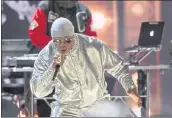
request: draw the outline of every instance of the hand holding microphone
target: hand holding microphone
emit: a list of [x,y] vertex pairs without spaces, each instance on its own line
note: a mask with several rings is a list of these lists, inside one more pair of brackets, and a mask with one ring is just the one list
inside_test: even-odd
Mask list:
[[54,71],[55,71],[53,76],[53,80],[56,78],[58,70],[59,70],[60,66],[62,66],[64,62],[65,58],[65,55],[61,54],[57,54],[59,55],[55,55],[53,58],[53,60],[51,66]]
[[58,54],[54,56],[53,59],[51,66],[53,70],[54,68],[55,70],[61,66],[63,65],[65,59],[65,55],[63,54]]

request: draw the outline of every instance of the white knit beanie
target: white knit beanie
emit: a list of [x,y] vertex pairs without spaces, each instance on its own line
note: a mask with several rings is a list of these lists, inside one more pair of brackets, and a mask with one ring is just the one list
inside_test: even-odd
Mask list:
[[54,37],[60,37],[73,36],[74,34],[74,27],[72,23],[67,19],[62,17],[61,17],[57,19],[53,22],[53,23],[51,27],[51,36]]

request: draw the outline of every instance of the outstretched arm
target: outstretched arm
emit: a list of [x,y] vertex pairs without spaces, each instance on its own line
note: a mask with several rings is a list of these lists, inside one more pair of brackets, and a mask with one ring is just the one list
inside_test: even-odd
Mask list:
[[127,65],[124,65],[124,61],[118,54],[114,53],[111,49],[104,45],[103,44],[102,51],[103,52],[102,55],[104,68],[108,73],[112,75],[116,78],[117,78],[120,83],[121,83],[123,87],[126,91],[127,92],[132,89],[136,87],[134,83],[128,70],[129,70]]
[[134,102],[135,100],[140,107],[141,104],[141,100],[136,91],[136,87],[129,72],[128,66],[126,65],[124,65],[124,61],[118,54],[114,53],[111,49],[104,45],[102,47],[102,56],[104,68],[105,70],[116,78],[118,79],[118,80],[122,85],[128,95],[132,98],[133,98]]

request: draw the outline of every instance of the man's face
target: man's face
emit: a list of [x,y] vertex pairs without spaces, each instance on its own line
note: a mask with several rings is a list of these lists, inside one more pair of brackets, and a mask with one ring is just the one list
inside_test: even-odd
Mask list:
[[65,54],[69,52],[74,46],[75,41],[76,37],[74,34],[73,36],[65,37],[53,37],[52,39],[54,44],[57,48],[61,54]]
[[56,0],[56,1],[59,5],[60,7],[67,8],[72,8],[74,5],[75,7],[75,5],[77,1],[78,0],[63,0],[65,1],[61,0]]

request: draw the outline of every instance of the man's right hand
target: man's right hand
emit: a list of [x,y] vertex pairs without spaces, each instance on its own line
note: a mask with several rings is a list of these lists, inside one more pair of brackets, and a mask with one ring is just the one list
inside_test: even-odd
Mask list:
[[59,55],[55,55],[53,58],[52,65],[51,63],[52,69],[54,69],[55,70],[57,65],[62,66],[64,62],[65,58],[65,55],[61,54],[57,54]]

